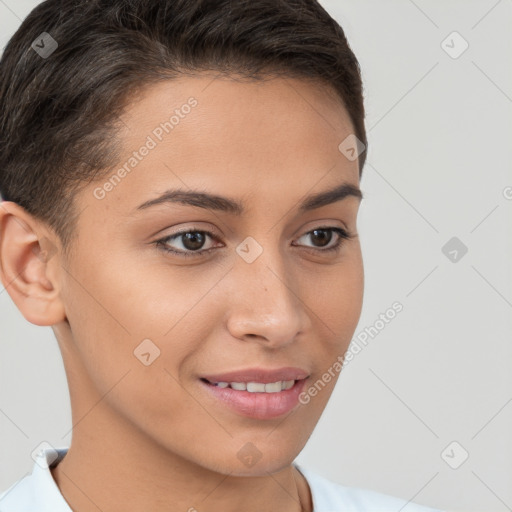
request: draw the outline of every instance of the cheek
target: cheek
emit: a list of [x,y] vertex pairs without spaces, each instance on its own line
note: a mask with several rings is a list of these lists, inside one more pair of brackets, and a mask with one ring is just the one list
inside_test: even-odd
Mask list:
[[190,281],[191,273],[170,271],[168,266],[163,266],[144,264],[138,258],[113,251],[101,258],[84,258],[76,264],[73,276],[69,281],[70,288],[69,297],[73,299],[75,314],[83,318],[87,316],[93,330],[102,337],[101,332],[107,333],[116,339],[125,338],[124,345],[132,345],[146,338],[159,338],[172,329],[199,302],[201,297],[211,285],[207,281],[213,281],[213,277],[205,282]]
[[311,317],[313,323],[314,339],[319,340],[310,356],[316,361],[316,373],[304,390],[301,401],[309,412],[310,417],[318,418],[324,410],[341,374],[343,359],[359,321],[362,308],[364,289],[364,271],[359,249],[333,272],[323,274],[310,282],[310,287],[315,281],[318,285],[317,292],[310,296]]
[[82,267],[95,270],[74,275],[67,282],[64,299],[76,349],[72,365],[82,382],[92,387],[87,391],[81,386],[82,393],[104,397],[102,401],[133,424],[151,432],[160,424],[162,429],[179,429],[193,417],[199,417],[205,422],[204,410],[184,392],[179,372],[188,357],[192,357],[205,334],[204,322],[198,323],[202,309],[198,299],[208,290],[208,283],[204,283],[205,291],[188,299],[184,290],[151,281],[148,271],[135,272],[122,265],[106,264]]
[[[154,265],[142,265],[134,258],[129,259],[113,252],[101,258],[84,255],[75,264],[64,291],[64,300],[75,343],[88,373],[100,393],[108,391],[114,382],[130,369],[131,375],[142,371],[137,377],[140,387],[151,389],[172,388],[173,380],[166,370],[179,379],[178,371],[188,359],[192,358],[208,335],[214,322],[213,315],[221,316],[218,307],[213,305],[208,294],[220,279],[226,269],[218,269],[207,273],[191,269],[171,272],[169,265],[160,270]],[[156,378],[157,368],[161,375]],[[144,362],[151,363],[146,368]]]
[[360,250],[358,244],[339,265],[335,265],[328,270],[320,272],[308,280],[308,286],[313,290],[309,300],[311,309],[316,315],[316,319],[323,328],[326,336],[331,339],[336,338],[338,347],[342,345],[348,346],[359,321],[362,308],[364,289],[364,272]]

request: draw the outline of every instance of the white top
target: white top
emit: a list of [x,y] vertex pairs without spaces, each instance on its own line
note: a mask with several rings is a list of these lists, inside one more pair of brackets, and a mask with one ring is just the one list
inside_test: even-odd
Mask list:
[[[55,482],[49,469],[59,463],[68,451],[68,447],[64,448],[49,448],[41,450],[37,457],[31,474],[27,475],[13,484],[0,495],[0,512],[73,512],[64,498]],[[391,496],[360,488],[351,488],[340,485],[312,471],[294,463],[295,467],[303,474],[308,482],[311,492],[314,512],[442,512],[438,510],[425,507]],[[55,459],[55,450],[58,456]]]

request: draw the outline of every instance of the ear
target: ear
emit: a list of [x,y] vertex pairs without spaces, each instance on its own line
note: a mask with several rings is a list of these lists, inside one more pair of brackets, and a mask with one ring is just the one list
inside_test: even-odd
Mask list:
[[48,326],[58,323],[66,319],[64,305],[61,299],[58,279],[59,275],[59,254],[57,237],[53,234],[39,221],[34,218],[16,203],[3,200],[0,204],[0,278],[3,285],[20,311],[27,320],[35,325]]

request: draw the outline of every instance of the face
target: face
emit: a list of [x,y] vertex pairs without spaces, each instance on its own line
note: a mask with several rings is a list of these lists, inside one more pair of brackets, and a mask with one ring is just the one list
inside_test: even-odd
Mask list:
[[[79,236],[60,279],[61,298],[70,327],[69,336],[59,338],[69,376],[76,368],[71,386],[72,404],[78,404],[84,395],[100,394],[112,415],[133,428],[137,435],[188,461],[208,469],[236,475],[262,475],[288,466],[305,445],[326,405],[340,372],[336,362],[345,353],[359,319],[363,294],[363,265],[356,223],[360,199],[353,191],[359,188],[358,162],[347,159],[337,147],[353,130],[342,104],[323,87],[294,79],[277,79],[255,82],[201,75],[151,86],[126,110],[121,138],[123,149],[119,164],[108,176],[85,187],[77,198]],[[243,391],[213,385],[203,380],[238,382],[248,380],[262,384],[293,379],[292,389],[270,393]],[[308,198],[344,186],[342,193],[326,201],[308,202]],[[271,375],[248,374],[249,369],[278,371]],[[299,369],[301,374],[278,372],[282,368]],[[223,373],[238,371],[245,375],[222,377]],[[204,196],[186,196],[193,192]]]

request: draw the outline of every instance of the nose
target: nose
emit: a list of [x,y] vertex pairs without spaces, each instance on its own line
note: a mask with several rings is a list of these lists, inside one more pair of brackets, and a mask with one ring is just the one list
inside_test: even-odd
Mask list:
[[230,308],[227,321],[227,326],[231,335],[239,339],[256,341],[270,348],[279,348],[294,342],[298,335],[308,329],[310,320],[307,308],[301,296],[301,286],[298,286],[299,281],[279,255],[277,250],[272,252],[267,249],[251,264],[241,258],[236,261],[235,266],[230,274],[231,286],[234,291],[231,295]]

